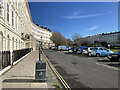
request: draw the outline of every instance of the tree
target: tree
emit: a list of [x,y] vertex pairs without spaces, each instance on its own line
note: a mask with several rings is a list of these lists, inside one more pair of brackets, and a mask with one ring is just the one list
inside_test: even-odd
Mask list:
[[67,43],[67,46],[73,46],[73,42],[69,39],[66,39]]
[[101,44],[103,47],[108,47],[108,43],[106,41],[102,41]]
[[76,43],[77,46],[81,46],[81,41],[79,40],[83,37],[81,35],[77,34],[73,34],[72,36],[73,44],[75,45]]
[[94,41],[94,44],[96,47],[100,44],[99,41]]
[[66,47],[68,42],[67,39],[63,36],[62,35],[60,32],[57,31],[53,33],[51,38],[50,38],[56,46],[62,45],[66,45]]
[[74,34],[73,33],[72,38],[73,41],[77,39],[82,38],[82,36],[78,34]]

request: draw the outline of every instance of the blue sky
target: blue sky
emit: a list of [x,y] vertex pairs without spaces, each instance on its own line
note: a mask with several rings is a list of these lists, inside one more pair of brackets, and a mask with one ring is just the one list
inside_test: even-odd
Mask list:
[[66,38],[71,38],[72,35],[76,33],[79,34],[84,37],[86,36],[93,35],[97,34],[102,33],[117,31],[118,29],[118,3],[116,2],[29,2],[30,12],[31,12],[32,20],[36,23],[37,23],[41,26],[45,26],[51,29],[52,31],[53,32],[58,31],[62,33]]

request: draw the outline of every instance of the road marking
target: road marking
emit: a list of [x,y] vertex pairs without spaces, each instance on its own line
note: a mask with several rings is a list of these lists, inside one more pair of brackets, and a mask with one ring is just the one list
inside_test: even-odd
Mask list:
[[51,63],[44,53],[42,54],[45,56],[48,63],[52,69],[59,79],[63,85],[66,89],[67,90],[71,90],[71,89],[64,79],[63,78],[57,71]]
[[116,70],[120,70],[120,69],[113,67],[103,64],[97,63],[95,64],[106,67],[112,69]]

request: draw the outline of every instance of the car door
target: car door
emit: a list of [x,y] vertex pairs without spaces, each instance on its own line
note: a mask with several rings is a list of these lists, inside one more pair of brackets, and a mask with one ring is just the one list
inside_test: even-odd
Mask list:
[[109,52],[110,51],[106,48],[104,48],[103,52],[104,56],[108,56]]
[[102,57],[104,55],[103,48],[99,48],[98,52]]

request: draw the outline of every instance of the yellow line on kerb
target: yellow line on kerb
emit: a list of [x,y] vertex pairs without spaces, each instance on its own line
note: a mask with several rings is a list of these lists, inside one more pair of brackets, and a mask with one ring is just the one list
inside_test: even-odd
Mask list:
[[46,58],[47,61],[50,66],[59,79],[63,85],[67,90],[71,90],[71,89],[64,79],[62,77],[57,71],[51,63],[44,53],[43,53]]

